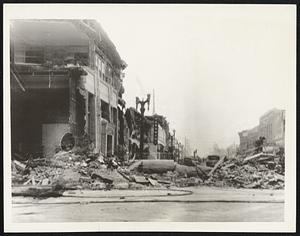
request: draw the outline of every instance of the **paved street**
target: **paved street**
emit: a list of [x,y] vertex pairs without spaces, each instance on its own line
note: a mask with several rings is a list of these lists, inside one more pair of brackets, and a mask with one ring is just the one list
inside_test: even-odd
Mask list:
[[172,196],[176,192],[168,191],[151,191],[116,191],[112,192],[112,197],[108,197],[109,191],[92,192],[94,193],[85,192],[79,193],[75,191],[71,192],[69,197],[52,198],[40,200],[18,197],[13,198],[13,222],[89,222],[107,222],[112,221],[125,222],[161,221],[190,222],[278,222],[284,220],[284,195],[282,190],[267,190],[221,189],[215,188],[202,187],[198,188],[187,188],[194,193],[190,195]]

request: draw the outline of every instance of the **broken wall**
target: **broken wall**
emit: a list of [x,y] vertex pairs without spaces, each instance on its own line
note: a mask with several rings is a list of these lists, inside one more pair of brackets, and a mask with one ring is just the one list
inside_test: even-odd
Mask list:
[[68,124],[69,112],[69,105],[68,101],[69,91],[66,89],[58,89],[48,90],[43,89],[39,90],[27,90],[22,96],[12,93],[11,107],[12,125],[12,148],[21,152],[34,152],[43,150],[43,141],[42,129],[43,125],[56,123],[63,124]]

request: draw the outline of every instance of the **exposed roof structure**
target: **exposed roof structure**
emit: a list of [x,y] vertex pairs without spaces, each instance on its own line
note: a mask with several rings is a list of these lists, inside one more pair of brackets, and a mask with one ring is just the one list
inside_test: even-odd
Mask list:
[[63,19],[59,20],[55,19],[45,19],[41,20],[14,20],[12,26],[12,36],[16,42],[25,42],[30,45],[39,46],[88,46],[90,38],[93,38],[95,42],[100,49],[107,57],[113,65],[123,69],[127,66],[118,53],[115,46],[109,38],[107,34],[101,26],[100,23],[95,20],[75,20]]
[[64,46],[69,45],[84,46],[88,46],[89,40],[88,36],[84,32],[80,32],[72,22],[65,21],[51,20],[14,20],[12,27],[12,36],[16,42],[25,42],[28,44],[36,46]]

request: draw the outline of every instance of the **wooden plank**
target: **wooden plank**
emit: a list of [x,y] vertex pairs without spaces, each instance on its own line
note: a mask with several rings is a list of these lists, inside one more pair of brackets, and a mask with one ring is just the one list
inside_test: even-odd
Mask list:
[[253,160],[257,158],[264,157],[274,158],[276,157],[275,155],[261,152],[261,153],[256,154],[245,158],[243,161],[243,163],[245,163],[251,160]]
[[56,190],[51,186],[40,186],[34,185],[36,186],[30,185],[22,185],[18,186],[14,185],[16,186],[12,186],[12,195],[15,196],[23,196],[42,197],[61,196],[63,192],[63,190]]
[[250,160],[257,158],[263,155],[262,151],[261,153],[256,154],[251,156],[246,157],[243,161],[243,163],[245,163]]
[[225,158],[225,156],[224,156],[221,158],[220,159],[215,165],[212,170],[208,173],[208,176],[211,176],[214,172],[220,165],[221,164],[222,164]]

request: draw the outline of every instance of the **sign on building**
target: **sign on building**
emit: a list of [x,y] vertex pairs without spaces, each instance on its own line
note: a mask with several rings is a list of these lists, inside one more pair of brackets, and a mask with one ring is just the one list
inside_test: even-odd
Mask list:
[[158,143],[158,122],[156,118],[154,120],[154,137],[153,141],[154,140],[153,142],[156,146]]

